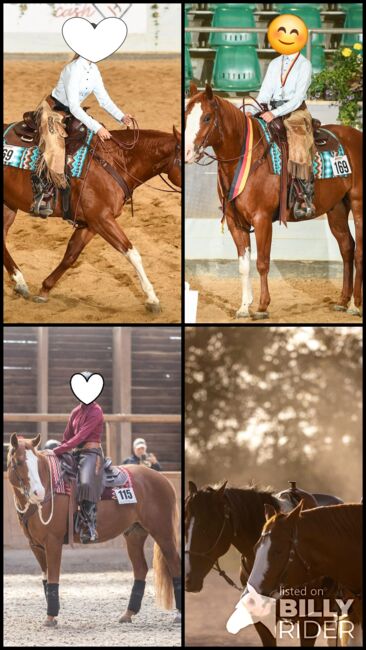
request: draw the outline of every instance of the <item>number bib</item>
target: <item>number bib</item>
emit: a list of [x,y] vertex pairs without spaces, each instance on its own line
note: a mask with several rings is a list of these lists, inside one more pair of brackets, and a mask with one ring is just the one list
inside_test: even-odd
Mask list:
[[137,503],[137,500],[134,491],[135,490],[131,487],[128,487],[124,488],[115,488],[113,491],[116,497],[119,504],[122,505],[133,503]]
[[335,156],[331,158],[331,162],[334,176],[342,176],[351,174],[351,170],[347,155],[341,156]]
[[3,164],[11,164],[11,161],[18,156],[22,154],[24,148],[13,145],[4,144],[3,149]]

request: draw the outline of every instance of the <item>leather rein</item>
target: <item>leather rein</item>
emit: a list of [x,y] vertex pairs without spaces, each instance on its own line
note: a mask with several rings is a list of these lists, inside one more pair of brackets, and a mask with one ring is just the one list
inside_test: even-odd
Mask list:
[[[302,555],[299,550],[299,543],[297,526],[295,524],[290,540],[290,549],[286,564],[282,570],[278,579],[278,584],[281,585],[284,577],[286,574],[290,564],[293,563],[295,556],[297,557],[304,568],[308,576],[309,575],[311,567],[307,561]],[[267,531],[262,533],[260,538],[257,544],[259,545],[262,539],[270,535],[271,531]]]

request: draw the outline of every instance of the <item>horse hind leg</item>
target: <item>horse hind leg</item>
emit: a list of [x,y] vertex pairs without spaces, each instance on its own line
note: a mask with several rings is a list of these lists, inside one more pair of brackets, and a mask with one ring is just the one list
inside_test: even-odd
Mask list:
[[334,208],[327,213],[328,221],[331,231],[338,243],[343,262],[343,283],[341,295],[339,301],[333,308],[338,311],[346,311],[353,292],[353,269],[355,244],[349,228],[348,219],[348,208],[345,202],[341,201]]
[[25,298],[29,298],[31,296],[29,289],[22,273],[7,249],[6,242],[6,238],[9,230],[15,219],[17,211],[13,211],[4,204],[4,246],[3,250],[4,260],[4,265],[11,279],[15,284],[14,288],[15,292],[21,295]]
[[144,552],[144,546],[148,533],[141,525],[135,524],[132,528],[124,533],[127,545],[128,554],[133,567],[134,581],[128,604],[125,611],[121,616],[119,620],[120,623],[131,623],[133,617],[140,611],[142,600],[144,593],[148,568]]
[[363,269],[363,224],[362,203],[362,199],[356,199],[351,196],[350,200],[355,226],[356,241],[355,256],[355,277],[353,295],[353,299],[347,311],[351,314],[361,316],[362,314],[362,291]]

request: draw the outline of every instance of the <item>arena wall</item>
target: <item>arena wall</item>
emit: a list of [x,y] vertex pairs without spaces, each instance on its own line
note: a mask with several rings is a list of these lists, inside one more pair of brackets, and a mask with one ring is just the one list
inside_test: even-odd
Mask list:
[[21,5],[6,3],[4,7],[4,50],[5,54],[16,53],[69,53],[70,49],[63,40],[61,30],[63,23],[69,18],[77,16],[86,18],[91,22],[99,23],[103,17],[113,17],[122,18],[128,26],[128,36],[123,45],[117,52],[122,53],[179,53],[181,49],[181,5],[177,3],[158,3],[154,4],[142,3],[97,4],[67,3],[54,4],[54,11],[49,4],[32,3],[27,5],[26,11],[22,14],[20,9]]

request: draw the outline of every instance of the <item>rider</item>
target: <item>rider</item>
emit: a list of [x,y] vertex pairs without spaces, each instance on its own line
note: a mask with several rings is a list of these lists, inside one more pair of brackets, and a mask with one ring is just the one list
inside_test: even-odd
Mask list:
[[[84,528],[80,533],[80,538],[83,543],[97,540],[96,525],[96,505],[102,493],[102,484],[104,459],[101,441],[103,430],[103,411],[99,404],[94,401],[89,404],[82,403],[71,412],[69,420],[63,436],[62,444],[52,449],[57,457],[70,451],[77,458],[79,469],[77,492],[77,500],[80,505],[80,518],[84,524]],[[87,380],[93,374],[86,371],[81,373]]]
[[312,69],[310,61],[303,56],[300,51],[306,43],[308,34],[306,25],[297,15],[279,15],[270,23],[268,30],[268,38],[272,47],[282,55],[270,61],[269,66],[257,98],[258,103],[270,105],[271,110],[267,110],[260,116],[268,123],[282,115],[287,134],[289,155],[288,164],[288,170],[292,177],[298,179],[302,189],[306,204],[306,208],[301,208],[295,217],[310,217],[315,215],[315,208],[312,202],[314,191],[314,181],[312,164],[316,149],[314,143],[312,127],[312,117],[306,106],[305,100],[307,91],[311,83]]
[[133,123],[131,115],[123,113],[114,103],[109,96],[104,86],[101,74],[96,64],[85,59],[76,53],[72,60],[63,69],[57,84],[50,95],[43,99],[37,108],[37,121],[40,131],[40,149],[42,153],[38,162],[36,171],[32,176],[34,199],[31,209],[31,213],[36,216],[47,217],[54,211],[51,206],[52,196],[50,186],[54,185],[62,191],[67,189],[69,185],[65,172],[65,141],[66,133],[63,120],[66,115],[70,113],[97,135],[103,141],[111,137],[110,132],[82,109],[81,104],[92,92],[96,97],[100,106],[117,120],[130,127]]
[[129,457],[124,460],[122,464],[143,464],[149,467],[158,471],[162,470],[161,466],[157,459],[155,455],[151,453],[147,454],[147,448],[146,441],[142,438],[137,438],[133,444],[133,454]]

